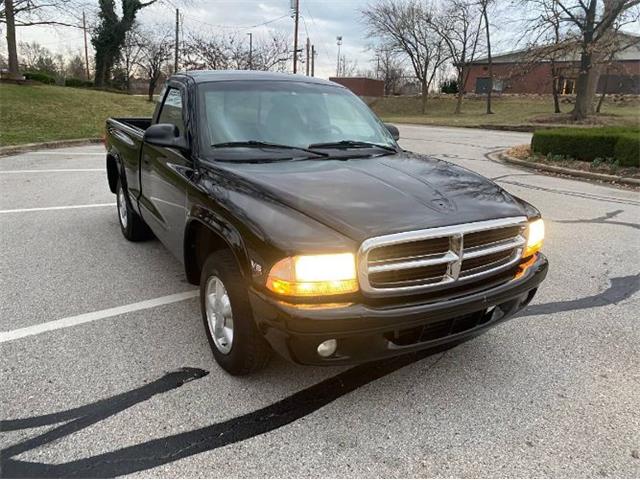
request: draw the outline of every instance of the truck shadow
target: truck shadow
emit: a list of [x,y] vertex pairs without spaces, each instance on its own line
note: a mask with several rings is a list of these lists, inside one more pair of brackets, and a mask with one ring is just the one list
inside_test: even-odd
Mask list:
[[[228,420],[201,428],[156,439],[93,456],[59,464],[48,464],[18,460],[13,457],[53,442],[91,426],[150,398],[180,387],[188,382],[203,378],[209,372],[196,368],[185,368],[169,373],[150,383],[129,391],[80,407],[41,416],[1,421],[0,431],[13,431],[67,422],[44,433],[10,446],[0,451],[1,476],[13,478],[78,478],[113,477],[138,472],[241,441],[272,431],[306,416],[346,394],[415,362],[422,360],[443,350],[442,347],[390,359],[356,366],[263,408]],[[615,304],[627,299],[640,290],[640,273],[632,276],[612,278],[610,287],[599,294],[574,300],[534,305],[527,308],[520,316],[542,315]],[[429,368],[433,368],[443,357],[444,353],[434,357]]]
[[[12,457],[55,441],[95,424],[153,396],[179,387],[190,381],[204,377],[208,372],[195,368],[184,368],[168,374],[149,384],[85,406],[48,415],[4,421],[0,422],[0,431],[17,430],[58,423],[67,420],[68,422],[43,434],[8,447],[0,452],[0,461],[3,477],[16,478],[81,478],[114,477],[152,468],[203,452],[241,441],[274,430],[301,418],[368,383],[433,354],[439,350],[430,350],[382,361],[359,365],[263,408],[229,420],[186,432],[172,435],[105,453],[61,464],[47,464],[17,460]],[[432,367],[440,359],[442,355],[433,362]]]

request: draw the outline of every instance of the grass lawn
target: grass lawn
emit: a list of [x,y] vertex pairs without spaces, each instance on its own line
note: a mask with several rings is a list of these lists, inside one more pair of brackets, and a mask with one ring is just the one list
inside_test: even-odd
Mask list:
[[104,132],[105,119],[110,116],[151,116],[154,104],[142,97],[83,89],[43,85],[22,85],[0,84],[0,145],[10,145],[57,140],[93,137],[101,137]]
[[[389,122],[468,127],[497,126],[536,126],[561,124],[566,122],[567,113],[571,111],[573,104],[561,104],[562,114],[553,115],[553,101],[551,96],[506,96],[492,98],[492,115],[485,114],[486,104],[485,98],[467,98],[463,101],[462,114],[454,115],[455,99],[451,97],[436,97],[427,99],[427,114],[420,114],[420,97],[388,97],[374,100],[369,104],[380,117]],[[605,100],[601,114],[590,119],[588,124],[609,125],[640,125],[640,99],[629,100],[623,104]]]

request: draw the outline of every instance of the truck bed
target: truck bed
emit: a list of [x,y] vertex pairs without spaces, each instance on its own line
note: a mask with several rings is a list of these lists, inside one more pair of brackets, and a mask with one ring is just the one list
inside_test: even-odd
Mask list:
[[152,119],[151,117],[123,117],[113,118],[108,119],[114,123],[116,122],[123,125],[139,130],[143,132],[151,125]]

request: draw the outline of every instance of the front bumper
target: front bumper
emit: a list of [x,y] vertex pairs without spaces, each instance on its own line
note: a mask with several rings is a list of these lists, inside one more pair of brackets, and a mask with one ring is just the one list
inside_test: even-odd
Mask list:
[[[547,273],[548,263],[543,254],[537,254],[537,258],[520,276],[498,286],[473,294],[447,300],[427,303],[386,306],[373,306],[362,304],[335,305],[317,309],[299,307],[268,296],[256,290],[250,290],[250,301],[258,327],[274,350],[284,357],[296,363],[314,365],[354,364],[448,344],[455,344],[477,335],[511,317],[530,302]],[[317,353],[318,344],[329,339],[337,339],[337,349],[334,355],[324,358]]]

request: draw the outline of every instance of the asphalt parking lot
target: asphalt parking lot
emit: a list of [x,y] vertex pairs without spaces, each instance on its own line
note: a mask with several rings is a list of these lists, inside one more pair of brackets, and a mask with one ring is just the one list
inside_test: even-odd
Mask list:
[[1,476],[304,477],[467,477],[640,477],[640,195],[634,192],[516,169],[486,159],[487,152],[529,141],[529,134],[465,129],[402,126],[403,147],[455,162],[489,177],[541,209],[547,223],[546,251],[552,268],[536,299],[519,317],[449,351],[351,368],[298,367],[275,358],[265,371],[250,377],[233,378],[215,365],[207,343],[193,287],[186,282],[181,266],[157,241],[127,243],[119,231],[114,198],[107,188],[102,145],[27,153],[0,159],[0,284],[1,416]]

